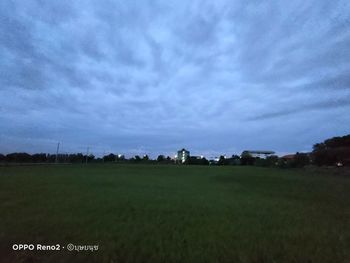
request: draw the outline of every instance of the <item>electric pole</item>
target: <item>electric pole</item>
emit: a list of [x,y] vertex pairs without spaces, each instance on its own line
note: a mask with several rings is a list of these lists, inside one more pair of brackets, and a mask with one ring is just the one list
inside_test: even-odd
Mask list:
[[59,150],[60,142],[58,142],[56,152],[56,157],[55,162],[58,163],[58,156]]
[[89,147],[87,147],[86,160],[86,165],[88,162],[88,157],[89,151]]

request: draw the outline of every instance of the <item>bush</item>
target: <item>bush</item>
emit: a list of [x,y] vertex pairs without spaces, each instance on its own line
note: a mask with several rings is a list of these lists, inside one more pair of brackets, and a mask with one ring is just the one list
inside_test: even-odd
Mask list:
[[294,158],[293,163],[294,167],[303,167],[309,164],[310,164],[310,159],[308,155],[309,154],[303,153],[299,153],[297,152]]

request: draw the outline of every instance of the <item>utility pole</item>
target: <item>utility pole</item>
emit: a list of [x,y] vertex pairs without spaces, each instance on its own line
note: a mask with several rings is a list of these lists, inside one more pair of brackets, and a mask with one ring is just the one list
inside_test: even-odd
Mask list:
[[86,160],[86,165],[88,162],[88,157],[89,151],[89,147],[87,147]]
[[56,152],[56,156],[55,163],[58,163],[58,156],[59,150],[60,142],[58,142]]

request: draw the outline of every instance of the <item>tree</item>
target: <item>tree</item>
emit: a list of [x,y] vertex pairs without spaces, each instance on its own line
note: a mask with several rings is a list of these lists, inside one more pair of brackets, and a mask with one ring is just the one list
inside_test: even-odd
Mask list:
[[7,154],[5,159],[7,162],[24,163],[28,163],[32,162],[32,156],[30,154],[21,152],[19,153],[13,153]]
[[194,157],[190,157],[186,159],[185,164],[192,165],[209,165],[209,161],[205,158],[198,158]]
[[315,164],[320,165],[334,165],[337,163],[341,163],[344,165],[350,165],[350,134],[342,137],[335,137],[328,139],[321,143],[318,143],[313,146],[312,158]]
[[116,155],[112,153],[109,154],[105,156],[103,156],[103,161],[106,162],[112,162],[116,161]]
[[80,163],[84,162],[84,155],[81,153],[76,153],[74,154],[69,154],[68,157],[68,161],[72,163]]
[[96,157],[92,154],[89,154],[88,157],[88,162],[90,162],[94,160],[95,158]]
[[45,153],[39,153],[37,154],[33,154],[32,157],[32,161],[36,163],[42,163],[47,161],[47,157]]
[[134,158],[135,162],[140,162],[141,160],[140,156],[138,155],[137,154]]
[[232,155],[231,158],[227,159],[227,164],[230,165],[240,165],[241,163],[240,157],[237,155]]
[[298,153],[298,151],[294,157],[294,161],[293,163],[295,167],[304,167],[304,166],[309,164],[310,163],[310,159],[308,155],[309,154],[303,153]]
[[157,158],[157,162],[164,162],[165,160],[165,156],[163,155],[159,155]]
[[222,154],[219,158],[218,163],[216,164],[221,165],[225,165],[226,163],[225,162],[225,158]]
[[116,157],[116,161],[121,162],[125,161],[126,160],[124,155],[120,154],[119,153]]
[[272,156],[268,156],[264,159],[258,158],[255,159],[255,164],[256,166],[269,167],[277,166],[278,164],[278,156],[274,155],[270,155]]
[[251,154],[249,152],[245,151],[243,151],[241,155],[241,164],[244,165],[254,165],[255,161],[255,158],[251,156]]

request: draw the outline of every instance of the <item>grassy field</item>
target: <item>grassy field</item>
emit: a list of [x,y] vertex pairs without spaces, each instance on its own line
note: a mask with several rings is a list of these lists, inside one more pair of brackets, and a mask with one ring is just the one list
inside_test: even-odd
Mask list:
[[[333,176],[315,171],[299,170],[286,170],[250,167],[219,167],[128,165],[64,165],[52,166],[0,167],[0,262],[180,262],[317,262],[350,262],[350,177]],[[62,251],[29,251],[13,252],[11,246],[18,243],[60,244]],[[69,243],[87,245],[99,245],[99,251],[70,252],[61,247]]]

